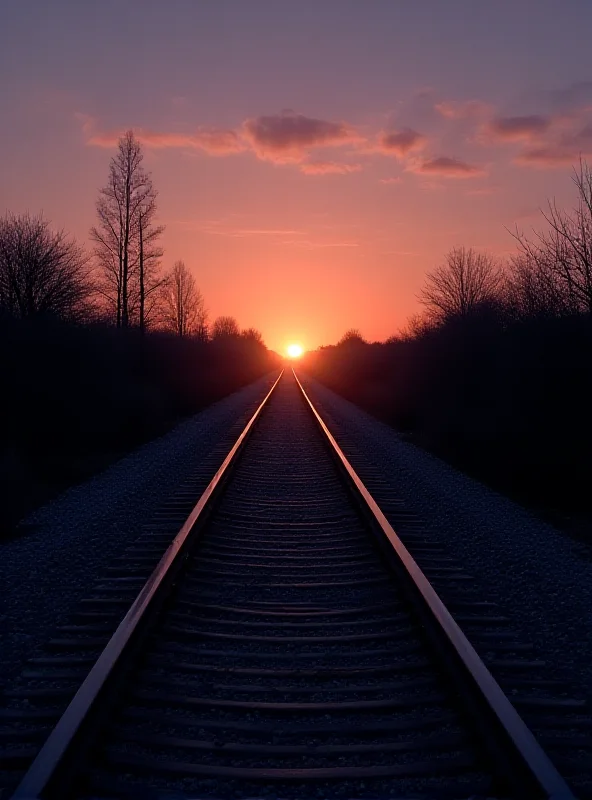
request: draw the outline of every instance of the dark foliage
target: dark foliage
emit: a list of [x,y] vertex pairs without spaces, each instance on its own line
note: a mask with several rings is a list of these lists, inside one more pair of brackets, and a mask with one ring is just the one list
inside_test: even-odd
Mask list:
[[91,300],[94,289],[88,266],[88,258],[81,247],[62,230],[52,232],[49,222],[41,216],[7,214],[0,221],[0,313],[20,318],[39,316],[51,316],[74,322],[79,322],[89,319],[92,314]]
[[466,320],[451,319],[445,324],[381,344],[337,345],[307,355],[303,367],[333,389],[399,429],[414,441],[516,498],[536,506],[574,511],[592,508],[589,484],[592,431],[589,412],[592,407],[592,320],[587,315],[510,321],[494,309],[486,309]]
[[72,326],[53,320],[33,318],[22,320],[0,317],[0,371],[4,391],[0,394],[0,493],[4,499],[0,515],[0,535],[29,508],[66,486],[88,476],[132,448],[167,431],[177,420],[202,408],[253,380],[277,366],[274,356],[255,340],[239,337],[208,343],[159,332],[141,336],[137,330],[124,331],[101,326]]
[[346,337],[335,347],[324,348],[308,356],[305,366],[326,384],[403,431],[411,439],[499,489],[535,507],[575,532],[569,516],[582,514],[583,525],[592,513],[590,474],[592,386],[592,169],[582,160],[572,176],[577,193],[575,208],[566,212],[551,202],[544,217],[545,227],[530,238],[517,231],[518,252],[503,269],[489,255],[460,247],[450,251],[438,268],[428,273],[419,298],[426,308],[424,315],[412,318],[404,332],[382,344],[366,344],[358,337]]

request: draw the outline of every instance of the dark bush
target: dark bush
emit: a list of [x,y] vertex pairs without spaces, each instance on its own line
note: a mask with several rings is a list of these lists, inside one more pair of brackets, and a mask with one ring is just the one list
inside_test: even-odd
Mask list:
[[494,313],[482,313],[469,320],[456,320],[409,337],[382,344],[359,344],[354,348],[345,345],[323,348],[307,356],[303,367],[328,386],[405,433],[412,440],[502,491],[535,506],[575,511],[592,508],[589,480],[592,445],[592,322],[587,315],[509,323]]
[[207,343],[158,332],[143,336],[133,330],[124,331],[102,326],[74,326],[43,318],[20,320],[0,317],[0,374],[3,382],[0,397],[0,493],[4,499],[0,514],[0,529],[9,527],[27,510],[69,484],[90,475],[130,449],[167,431],[175,422],[247,384],[279,365],[275,356],[253,339],[238,337]]

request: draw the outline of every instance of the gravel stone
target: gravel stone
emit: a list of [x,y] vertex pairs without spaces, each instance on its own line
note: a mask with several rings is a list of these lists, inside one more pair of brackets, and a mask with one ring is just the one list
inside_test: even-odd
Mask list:
[[214,447],[233,424],[254,410],[278,374],[273,373],[236,392],[181,423],[168,433],[142,446],[86,482],[71,488],[47,505],[37,510],[22,521],[23,536],[0,543],[0,689],[51,634],[52,629],[62,621],[66,614],[96,581],[105,567],[139,536],[142,525],[149,523],[154,512],[174,489]]
[[[588,545],[570,539],[567,535],[538,519],[516,503],[467,476],[431,454],[401,439],[394,429],[371,416],[310,377],[303,376],[305,387],[347,456],[356,457],[387,480],[414,513],[429,527],[431,540],[440,539],[448,553],[456,557],[465,570],[476,577],[483,597],[500,603],[505,613],[525,635],[525,640],[533,641],[540,656],[571,678],[583,695],[590,697],[592,686],[592,553]],[[365,480],[361,467],[360,477]]]

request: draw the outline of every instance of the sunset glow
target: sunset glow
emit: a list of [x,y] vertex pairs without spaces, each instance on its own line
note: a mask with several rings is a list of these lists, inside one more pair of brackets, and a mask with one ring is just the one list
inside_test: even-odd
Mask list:
[[[432,797],[592,797],[592,739],[582,699],[592,695],[592,600],[590,455],[592,434],[592,0],[0,0],[0,554],[9,614],[0,613],[0,662],[9,669],[0,708],[0,800],[74,799],[74,786],[113,785],[75,796],[303,800]],[[31,681],[30,658],[41,648],[60,666],[73,648],[85,688],[67,708],[72,687],[54,669]],[[97,611],[125,615],[125,628],[94,612],[56,643],[52,616],[78,614],[82,583],[95,586]],[[558,674],[568,651],[572,678],[531,694],[541,671],[520,656],[534,638]],[[510,608],[507,617],[486,615],[480,628],[477,592]],[[431,637],[448,641],[440,654],[423,635],[427,611]],[[439,691],[458,661],[453,691]]]
[[[163,225],[164,270],[181,258],[194,276],[211,318],[231,314],[242,328],[257,327],[269,348],[286,353],[285,331],[297,331],[309,350],[335,342],[353,325],[371,342],[393,336],[419,308],[417,297],[425,276],[452,246],[467,245],[507,259],[516,249],[508,230],[535,226],[550,196],[562,207],[571,201],[571,165],[592,154],[592,71],[588,35],[592,22],[592,3],[582,0],[556,5],[544,3],[533,20],[532,1],[514,0],[511,17],[496,3],[479,4],[478,14],[467,0],[415,3],[221,1],[217,3],[114,3],[100,4],[32,1],[8,3],[2,18],[2,98],[0,210],[44,212],[57,230],[63,228],[87,246],[96,215],[97,188],[103,186],[119,134],[134,129],[158,194],[158,223]],[[23,39],[28,42],[26,68],[23,61]]]
[[296,359],[302,356],[303,352],[303,348],[298,344],[294,343],[289,345],[286,350],[288,357],[293,358],[291,359]]

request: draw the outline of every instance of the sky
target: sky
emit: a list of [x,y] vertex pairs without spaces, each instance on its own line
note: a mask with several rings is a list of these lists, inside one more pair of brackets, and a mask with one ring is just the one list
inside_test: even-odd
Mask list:
[[280,351],[295,340],[308,349],[336,341],[353,326],[372,342],[396,333],[419,308],[416,296],[428,271],[454,246],[472,246],[506,259],[515,248],[508,229],[540,227],[540,210],[552,196],[563,206],[576,200],[569,173],[580,155],[592,157],[592,2],[585,0],[177,0],[0,0],[0,211],[41,213],[88,245],[98,190],[104,183],[119,134],[132,127],[142,143],[158,195],[159,221],[165,225],[163,269],[181,258],[194,273],[212,318],[225,313],[236,317],[241,327],[258,327],[269,346]]

